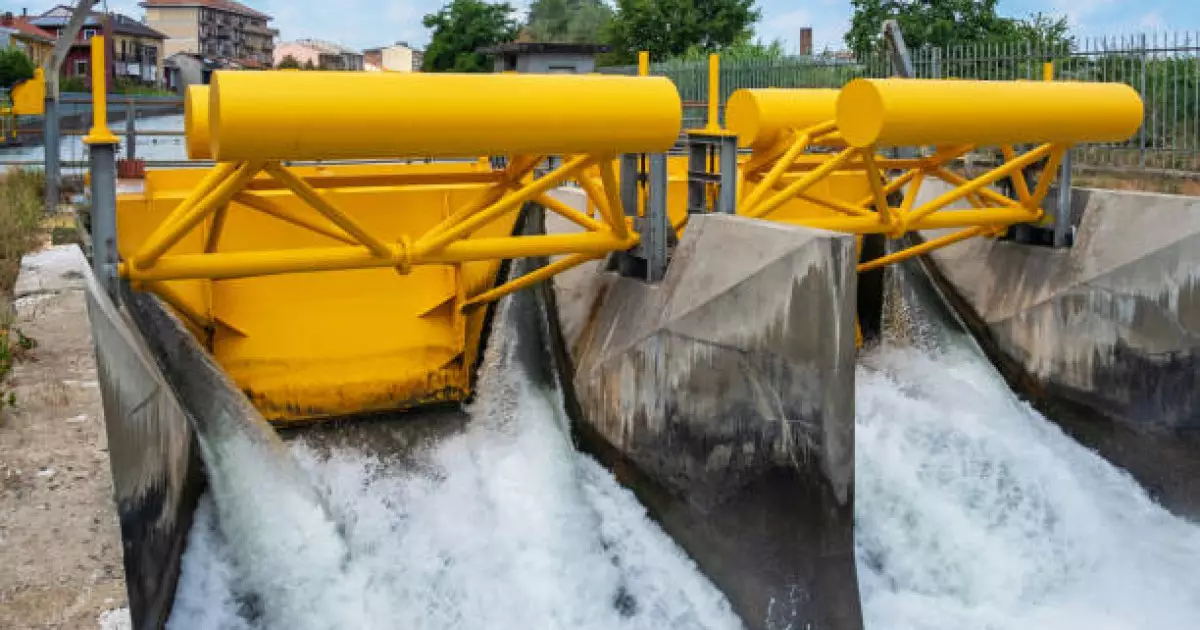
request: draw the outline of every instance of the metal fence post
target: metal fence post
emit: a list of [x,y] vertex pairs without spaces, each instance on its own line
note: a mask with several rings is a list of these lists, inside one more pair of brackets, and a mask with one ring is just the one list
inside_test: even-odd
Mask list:
[[60,190],[60,123],[58,111],[58,96],[49,92],[45,99],[45,108],[43,120],[43,134],[45,185],[44,194],[47,214],[57,212]]
[[657,153],[648,155],[648,193],[646,217],[647,234],[644,248],[647,264],[647,281],[652,282],[661,281],[665,275],[667,264],[667,232],[669,225],[666,200],[668,181],[666,154]]
[[91,220],[94,274],[101,285],[113,300],[117,300],[117,267],[118,257],[116,247],[116,143],[100,142],[89,145],[89,155],[91,190]]
[[1061,171],[1059,179],[1058,200],[1058,206],[1054,221],[1053,246],[1059,248],[1068,246],[1068,241],[1072,223],[1072,152],[1069,148],[1064,155],[1060,167]]
[[131,162],[136,159],[136,143],[137,139],[136,130],[136,105],[132,99],[127,99],[126,104],[126,132],[125,136],[126,152],[126,160]]
[[[1146,102],[1147,74],[1148,65],[1146,43],[1146,37],[1143,33],[1140,38],[1140,54],[1141,58],[1140,71],[1140,80],[1139,93],[1144,104]],[[1152,109],[1147,108],[1147,113],[1142,125],[1139,129],[1139,164],[1140,168],[1146,168],[1146,150],[1147,146],[1146,129],[1146,121],[1153,116]]]

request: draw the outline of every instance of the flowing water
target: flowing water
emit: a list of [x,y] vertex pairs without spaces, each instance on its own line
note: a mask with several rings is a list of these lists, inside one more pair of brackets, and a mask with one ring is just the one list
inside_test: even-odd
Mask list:
[[[214,490],[202,500],[186,555],[170,628],[739,628],[724,599],[609,473],[571,447],[558,397],[504,364],[491,348],[480,395],[463,432],[419,447],[403,466],[363,451],[294,442],[283,458],[269,440],[225,435],[226,443],[206,446]],[[890,337],[862,356],[857,374],[857,547],[864,614],[869,629],[1186,630],[1200,627],[1200,528],[1174,517],[1153,503],[1129,476],[1077,444],[1015,397],[973,346],[929,300],[906,290],[891,310]]]

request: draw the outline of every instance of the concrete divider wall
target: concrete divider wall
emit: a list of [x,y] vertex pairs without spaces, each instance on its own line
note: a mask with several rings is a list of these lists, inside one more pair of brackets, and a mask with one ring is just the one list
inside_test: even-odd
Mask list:
[[[1183,513],[1200,517],[1200,199],[1171,195],[1084,189],[1074,191],[1073,213],[1078,228],[1074,247],[1059,250],[990,239],[975,239],[932,253],[936,268],[986,331],[993,348],[1021,369],[1046,395],[1071,402],[1077,411],[1068,427],[1081,439],[1133,473],[1168,505]],[[940,193],[927,185],[924,195]]]
[[[621,461],[608,463],[631,484],[658,520],[726,594],[750,628],[861,628],[853,549],[853,429],[855,246],[852,236],[721,215],[693,216],[661,284],[651,285],[604,271],[600,262],[559,275],[552,281],[562,334],[574,368],[572,383],[582,410],[583,432],[597,439]],[[573,229],[551,217],[546,226],[551,233]],[[580,203],[570,192],[559,191],[560,198]]]

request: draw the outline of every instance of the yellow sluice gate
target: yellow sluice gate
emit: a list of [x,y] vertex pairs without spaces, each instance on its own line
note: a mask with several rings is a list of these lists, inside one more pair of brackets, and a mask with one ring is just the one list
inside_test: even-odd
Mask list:
[[[460,401],[468,396],[487,309],[473,308],[573,265],[637,244],[619,204],[612,161],[618,151],[665,151],[676,139],[681,114],[678,94],[665,78],[254,72],[218,72],[210,88],[190,87],[185,106],[189,156],[218,158],[213,170],[148,171],[143,192],[118,197],[120,272],[137,289],[154,291],[176,311],[266,418],[279,422],[397,409],[435,402]],[[513,227],[522,205],[540,202],[586,230],[572,235],[513,236]],[[547,271],[495,287],[500,262],[516,256],[570,254]],[[594,219],[568,207],[553,208],[545,192],[572,179],[591,192],[600,216]],[[286,167],[281,160],[427,157],[468,158],[459,162]],[[565,154],[562,165],[537,178],[533,169],[550,154]],[[481,155],[506,155],[507,167],[494,169]]]

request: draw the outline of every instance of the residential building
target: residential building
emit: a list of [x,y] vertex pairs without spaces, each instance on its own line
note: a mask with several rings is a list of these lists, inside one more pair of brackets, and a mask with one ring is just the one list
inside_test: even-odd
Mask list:
[[173,56],[179,53],[199,56],[220,67],[265,68],[273,65],[277,29],[268,26],[273,17],[232,0],[145,0],[139,4],[146,9],[146,23],[167,35],[166,56]]
[[285,58],[289,56],[294,58],[303,66],[311,65],[316,68],[324,70],[335,70],[360,71],[364,70],[364,55],[353,49],[330,42],[311,39],[302,39],[291,42],[281,43],[275,50],[274,62],[276,66]]
[[478,49],[477,52],[493,57],[494,71],[499,72],[513,71],[521,73],[556,73],[584,74],[594,72],[596,55],[608,51],[608,47],[603,45],[580,43],[554,43],[514,42]]
[[14,16],[10,11],[0,16],[0,36],[4,41],[0,42],[5,47],[11,46],[23,50],[31,59],[36,66],[45,67],[52,55],[55,38],[54,34],[31,24],[28,15]]
[[368,69],[387,71],[406,72],[421,71],[423,62],[423,51],[417,50],[409,46],[407,42],[399,42],[390,46],[368,49],[363,51],[364,63]]
[[[86,19],[65,59],[62,71],[63,77],[79,77],[90,80],[90,39],[96,35],[107,35],[108,56],[112,61],[109,72],[111,80],[124,79],[152,85],[161,82],[163,74],[163,46],[166,36],[137,20],[121,14],[92,12]],[[28,19],[30,23],[52,34],[55,39],[66,26],[72,12],[72,7],[59,5],[39,16]]]

